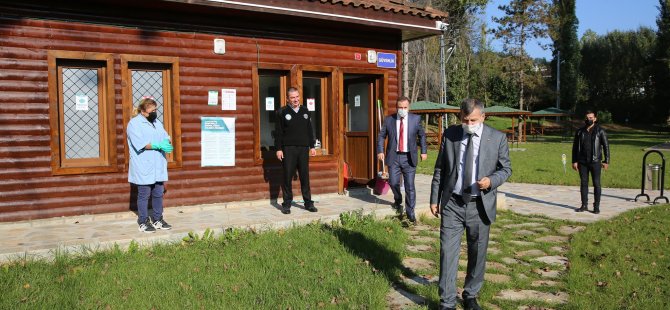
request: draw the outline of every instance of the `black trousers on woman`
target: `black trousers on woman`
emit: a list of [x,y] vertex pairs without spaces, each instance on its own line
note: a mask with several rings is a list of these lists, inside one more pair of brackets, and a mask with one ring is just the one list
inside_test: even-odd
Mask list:
[[600,180],[601,176],[601,162],[585,163],[581,163],[580,161],[579,166],[580,183],[581,201],[582,205],[584,206],[588,205],[588,177],[590,172],[594,189],[594,206],[599,206],[601,197],[601,184]]

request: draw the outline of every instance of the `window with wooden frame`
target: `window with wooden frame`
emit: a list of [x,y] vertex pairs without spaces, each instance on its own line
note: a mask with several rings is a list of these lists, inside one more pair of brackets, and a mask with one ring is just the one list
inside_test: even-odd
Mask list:
[[[132,111],[144,97],[150,97],[156,101],[158,118],[171,138],[174,149],[173,153],[167,154],[168,168],[182,167],[181,128],[179,101],[179,69],[178,58],[172,57],[136,55],[121,55],[122,93],[123,99],[124,139],[126,135],[125,129],[132,116]],[[129,164],[128,147],[126,142],[126,160],[125,167]]]
[[334,120],[332,111],[331,94],[333,94],[332,80],[332,76],[331,72],[302,71],[302,98],[303,103],[308,109],[312,120],[312,124],[317,142],[316,146],[317,156],[333,154],[332,141],[332,136]]
[[290,84],[289,80],[290,72],[287,68],[280,67],[276,69],[256,69],[253,76],[254,96],[255,97],[253,109],[255,127],[254,142],[254,157],[256,163],[260,163],[265,159],[276,160],[276,150],[274,142],[274,138],[276,117],[276,111],[285,105],[286,91]]
[[113,58],[112,54],[66,51],[48,51],[48,60],[49,109],[51,133],[51,147],[52,153],[51,166],[53,175],[112,172],[117,170],[116,163],[116,141],[115,137],[114,76]]

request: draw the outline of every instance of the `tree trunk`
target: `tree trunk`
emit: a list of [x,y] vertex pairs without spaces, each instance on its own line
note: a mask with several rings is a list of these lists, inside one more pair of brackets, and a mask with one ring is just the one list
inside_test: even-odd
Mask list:
[[409,46],[408,48],[409,42],[404,42],[405,43],[402,43],[403,54],[402,52],[403,58],[403,71],[402,75],[403,81],[403,88],[402,92],[404,97],[409,97]]

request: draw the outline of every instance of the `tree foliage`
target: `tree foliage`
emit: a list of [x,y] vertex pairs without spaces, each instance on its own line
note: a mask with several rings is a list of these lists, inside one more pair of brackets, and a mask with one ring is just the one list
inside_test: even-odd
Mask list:
[[[575,4],[576,0],[554,0],[552,12],[553,20],[549,27],[551,36],[553,40],[553,58],[551,65],[555,69],[559,50],[560,52],[560,96],[561,108],[566,109],[572,108],[577,102],[579,97],[580,87],[579,64],[581,60],[580,47],[577,35],[578,20],[575,14]],[[557,71],[552,69],[552,81],[555,86],[557,75]]]
[[581,51],[582,59],[580,70],[585,80],[587,88],[587,97],[585,102],[577,107],[578,114],[587,108],[594,108],[598,110],[610,110],[614,121],[621,122],[628,118],[632,120],[640,120],[653,117],[653,90],[651,79],[651,68],[655,47],[655,33],[651,29],[643,27],[636,31],[630,31],[624,32],[616,31],[600,36],[587,32],[582,39],[582,47]]
[[659,0],[659,15],[657,19],[656,47],[654,53],[654,65],[653,78],[655,94],[655,103],[652,109],[652,113],[655,117],[654,120],[667,123],[670,115],[670,0]]
[[514,59],[512,71],[516,75],[519,89],[518,101],[520,109],[524,109],[524,87],[532,77],[533,62],[527,54],[525,50],[527,44],[529,40],[543,38],[548,35],[548,27],[550,20],[549,11],[550,7],[546,0],[511,0],[509,4],[499,6],[499,9],[505,14],[501,17],[494,17],[493,21],[499,25],[493,32],[495,36],[503,41],[503,49],[507,53]]

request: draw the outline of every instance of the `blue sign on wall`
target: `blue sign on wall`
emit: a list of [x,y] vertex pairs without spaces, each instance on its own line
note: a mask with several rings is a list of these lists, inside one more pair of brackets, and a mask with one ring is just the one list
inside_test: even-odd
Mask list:
[[377,53],[377,67],[386,68],[396,68],[396,54],[392,53],[384,53],[381,52]]

